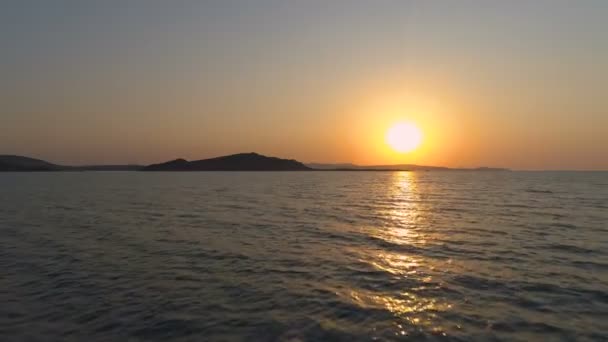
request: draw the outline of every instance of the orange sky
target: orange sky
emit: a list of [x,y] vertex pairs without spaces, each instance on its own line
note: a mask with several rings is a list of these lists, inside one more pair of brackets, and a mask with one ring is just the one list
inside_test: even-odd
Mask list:
[[[308,162],[350,162],[362,164],[410,163],[459,167],[493,166],[520,169],[608,169],[608,97],[604,96],[608,77],[608,5],[604,2],[579,2],[541,1],[532,3],[468,2],[462,4],[388,1],[303,2],[289,5],[281,1],[206,3],[201,2],[143,3],[103,2],[83,5],[63,3],[29,5],[18,2],[0,14],[0,40],[4,53],[0,55],[2,119],[0,127],[0,154],[20,154],[68,164],[119,163],[153,163],[175,158],[199,159],[226,154],[251,151]],[[390,126],[399,121],[413,122],[424,132],[423,144],[413,153],[397,154],[386,145],[385,135]]]

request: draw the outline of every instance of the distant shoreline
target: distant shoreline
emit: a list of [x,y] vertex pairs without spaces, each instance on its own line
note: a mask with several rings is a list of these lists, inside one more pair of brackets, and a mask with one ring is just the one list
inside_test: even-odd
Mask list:
[[158,164],[144,165],[104,165],[70,166],[55,164],[47,161],[18,155],[0,155],[0,172],[80,172],[103,171],[134,171],[157,172],[201,172],[220,171],[224,172],[237,171],[247,172],[258,171],[292,171],[349,172],[390,172],[399,171],[403,172],[426,171],[512,171],[504,168],[490,168],[486,167],[474,168],[454,168],[408,164],[398,165],[387,165],[363,166],[352,164],[318,164],[314,163],[306,164],[293,159],[283,159],[275,157],[269,157],[252,152],[250,153],[242,153],[206,159],[191,161],[183,159],[177,159]]
[[[562,169],[532,170],[522,169],[500,169],[484,170],[474,169],[450,168],[449,169],[427,170],[390,169],[321,169],[299,170],[202,170],[180,171],[146,171],[153,173],[195,173],[199,172],[203,173],[222,172],[274,172],[350,172],[426,172],[497,172],[530,173],[541,173],[545,172],[562,173],[576,172],[587,173],[607,173],[608,170],[582,170],[572,169],[574,170]],[[142,170],[128,170],[114,169],[100,170],[96,169],[92,170],[69,170],[0,170],[0,174],[17,173],[84,173],[107,172],[132,172],[137,173]]]

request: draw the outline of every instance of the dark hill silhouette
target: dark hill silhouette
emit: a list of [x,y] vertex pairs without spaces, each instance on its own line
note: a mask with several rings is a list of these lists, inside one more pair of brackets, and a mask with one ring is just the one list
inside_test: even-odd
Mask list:
[[13,155],[0,155],[0,171],[57,171],[62,169],[63,167],[59,165],[54,164],[38,159],[21,156]]
[[134,165],[99,165],[71,166],[61,165],[38,159],[23,156],[11,155],[0,155],[0,171],[10,171],[14,172],[29,171],[135,171],[139,170],[148,171],[301,171],[305,170],[328,171],[457,171],[504,171],[508,169],[482,167],[465,169],[417,165],[413,164],[379,165],[363,166],[349,163],[337,164],[304,164],[295,160],[264,156],[256,153],[242,153],[208,159],[193,161],[188,161],[184,159],[177,159],[163,163],[146,166]]
[[55,164],[42,160],[23,156],[11,155],[0,155],[0,171],[81,171],[130,171],[139,169],[143,166],[135,165],[99,165],[77,166],[68,166]]
[[304,171],[312,169],[295,160],[283,159],[265,156],[255,153],[241,153],[232,155],[194,161],[187,161],[183,159],[177,159],[163,163],[150,165],[143,168],[142,171]]

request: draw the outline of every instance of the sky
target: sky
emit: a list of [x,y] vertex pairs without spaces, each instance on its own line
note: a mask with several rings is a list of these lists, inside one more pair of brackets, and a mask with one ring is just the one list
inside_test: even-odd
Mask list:
[[[519,169],[608,169],[608,1],[407,1],[403,0],[283,1],[249,0],[238,1],[82,0],[7,0],[0,3],[0,154],[19,154],[67,164],[152,163],[181,157],[192,160],[240,152],[254,152],[307,162],[375,164],[409,163],[458,167],[492,166]],[[385,133],[398,122],[413,122],[423,133],[422,145],[411,153],[396,153],[386,144]]]

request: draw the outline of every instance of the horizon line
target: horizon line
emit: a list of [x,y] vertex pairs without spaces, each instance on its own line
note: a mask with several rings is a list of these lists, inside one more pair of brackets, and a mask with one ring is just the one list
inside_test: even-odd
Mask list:
[[[530,172],[608,172],[608,169],[580,169],[558,168],[542,168],[538,169],[528,168],[519,168],[488,166],[473,166],[469,167],[463,166],[454,166],[432,165],[409,163],[387,164],[358,164],[351,162],[302,162],[293,158],[285,158],[270,156],[276,158],[294,160],[299,162],[307,166],[314,164],[331,166],[335,165],[337,169],[319,169],[312,168],[313,171],[351,171],[347,168],[342,168],[338,166],[348,164],[358,168],[363,168],[362,170],[352,169],[356,171],[386,171],[409,172],[422,171],[426,172],[431,171],[474,171],[477,169],[497,169],[497,171]],[[149,165],[153,165],[156,163],[94,163],[74,164],[70,163],[64,164],[59,164],[40,157],[32,157],[24,155],[12,154],[0,154],[0,156],[12,156],[29,158],[38,160],[60,166],[75,167],[92,167],[115,166],[129,166],[134,167],[139,166],[144,167]],[[425,167],[442,169],[444,170],[401,170],[397,169],[393,170],[389,169],[363,169],[367,167],[394,167],[401,165],[406,165],[416,167]],[[194,159],[190,160],[178,157],[166,160],[164,162],[180,159],[191,161],[195,161],[215,158],[243,154],[255,154],[263,156],[268,156],[255,152],[239,152],[212,157],[208,157],[200,159]]]

